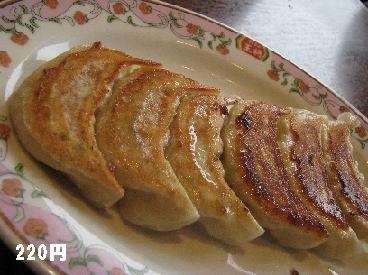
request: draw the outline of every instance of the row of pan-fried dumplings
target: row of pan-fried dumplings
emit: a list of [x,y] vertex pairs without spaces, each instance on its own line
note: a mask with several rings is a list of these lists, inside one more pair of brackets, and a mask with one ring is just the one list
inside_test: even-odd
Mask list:
[[73,181],[88,200],[100,207],[109,207],[117,203],[122,216],[131,223],[162,231],[174,230],[199,221],[211,236],[230,244],[241,245],[262,235],[265,228],[281,245],[298,249],[315,249],[327,256],[340,259],[365,252],[361,240],[368,238],[368,192],[353,156],[353,150],[350,140],[350,129],[356,125],[357,119],[351,115],[333,123],[324,116],[290,108],[282,108],[257,101],[231,100],[220,97],[218,89],[206,87],[190,79],[163,69],[159,63],[135,58],[118,51],[105,48],[98,42],[90,46],[75,48],[46,63],[28,77],[10,99],[9,107],[13,125],[22,144],[36,159],[66,174]]

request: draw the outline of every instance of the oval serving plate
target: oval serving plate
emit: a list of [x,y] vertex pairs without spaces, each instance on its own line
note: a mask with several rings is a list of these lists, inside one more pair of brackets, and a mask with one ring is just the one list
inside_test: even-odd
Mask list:
[[26,261],[34,271],[39,273],[98,274],[265,274],[287,274],[293,270],[303,274],[359,274],[368,268],[367,260],[359,258],[345,264],[329,261],[309,252],[287,250],[263,237],[240,248],[226,246],[207,237],[196,224],[172,233],[154,233],[126,224],[114,210],[99,211],[90,207],[62,175],[35,161],[23,151],[12,131],[6,109],[6,100],[25,77],[40,65],[74,46],[100,41],[106,46],[119,49],[135,56],[154,60],[163,63],[165,67],[193,78],[202,83],[221,88],[224,95],[236,95],[250,99],[258,99],[280,105],[308,109],[317,113],[329,115],[332,120],[343,112],[352,112],[361,118],[362,126],[355,129],[353,136],[354,144],[361,169],[366,175],[368,155],[366,147],[368,140],[368,120],[352,106],[318,81],[290,62],[259,43],[213,20],[181,8],[160,2],[129,0],[73,0],[25,0],[3,5],[0,9],[0,88],[1,93],[0,130],[0,236],[14,252],[18,243],[38,245],[64,242],[67,246],[67,261]]

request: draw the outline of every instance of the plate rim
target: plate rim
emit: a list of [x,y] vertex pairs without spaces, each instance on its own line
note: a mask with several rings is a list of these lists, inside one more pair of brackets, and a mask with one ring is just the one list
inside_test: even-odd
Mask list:
[[[277,56],[281,59],[289,62],[293,66],[294,66],[306,75],[311,78],[323,87],[334,96],[343,102],[347,106],[363,121],[368,125],[368,117],[367,117],[344,97],[316,77],[301,66],[274,50],[265,43],[253,38],[252,35],[237,31],[236,29],[224,23],[218,21],[206,15],[182,7],[178,5],[165,2],[158,0],[139,0],[141,1],[174,9],[203,19],[209,22],[220,26],[235,34],[241,34],[266,47],[273,55]],[[1,218],[0,221],[0,237],[10,251],[16,256],[16,251],[15,246],[20,243],[26,245],[30,244],[10,228],[13,227],[3,218],[3,214],[0,213]],[[51,274],[54,272],[63,272],[48,261],[40,261],[37,256],[35,261],[21,261],[34,272],[40,274]],[[0,4],[0,10],[10,5],[25,1],[26,0],[6,0]]]
[[[141,0],[147,2],[154,4],[158,4],[172,8],[192,14],[197,16],[210,22],[221,26],[235,34],[241,34],[253,40],[254,41],[259,43],[268,49],[272,54],[277,56],[282,59],[288,61],[289,63],[297,68],[314,80],[322,86],[324,87],[335,96],[344,102],[348,106],[366,123],[368,123],[368,118],[352,104],[343,96],[339,94],[336,90],[331,88],[301,66],[297,64],[292,60],[287,58],[283,55],[277,52],[270,47],[265,43],[253,38],[252,35],[247,34],[240,32],[224,23],[222,23],[212,18],[200,13],[195,12],[177,5],[169,3],[164,2],[160,0]],[[14,0],[17,1],[23,1],[21,0]]]
[[[314,80],[329,91],[336,97],[341,100],[344,104],[351,108],[364,122],[368,124],[368,117],[367,117],[343,96],[339,94],[336,90],[330,87],[320,80],[314,75],[310,73],[304,68],[295,62],[274,50],[265,43],[253,38],[252,35],[246,34],[243,32],[236,31],[236,29],[224,23],[217,21],[217,20],[205,15],[188,9],[175,4],[164,2],[160,0],[140,0],[148,3],[165,6],[174,9],[190,14],[194,15],[217,25],[219,25],[231,32],[235,34],[241,34],[264,46],[273,54],[284,60],[288,61],[292,65],[299,69],[305,74]],[[26,0],[6,0],[2,3],[0,3],[0,9],[2,9],[9,5],[24,1]]]

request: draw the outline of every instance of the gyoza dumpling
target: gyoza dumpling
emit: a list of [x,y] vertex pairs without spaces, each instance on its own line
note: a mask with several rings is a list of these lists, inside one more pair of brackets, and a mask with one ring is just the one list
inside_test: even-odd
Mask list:
[[109,207],[123,196],[123,188],[116,181],[110,170],[110,165],[103,157],[97,146],[94,129],[95,113],[109,94],[115,79],[127,77],[135,66],[159,67],[159,64],[134,58],[120,52],[101,47],[99,42],[90,47],[81,47],[65,53],[44,65],[27,78],[21,86],[10,99],[10,112],[13,125],[22,144],[35,158],[48,165],[67,174],[75,183],[85,197],[99,207]]
[[260,225],[268,229],[273,237],[282,245],[299,249],[306,249],[315,247],[326,241],[329,235],[326,229],[315,214],[305,206],[291,186],[289,182],[287,171],[283,162],[280,148],[278,144],[278,120],[283,116],[289,114],[291,110],[260,102],[248,102],[236,103],[225,122],[222,134],[222,138],[224,142],[224,164],[226,179],[237,195],[249,209]]
[[105,157],[114,167],[115,175],[118,181],[122,183],[126,191],[124,199],[120,202],[120,210],[123,217],[131,223],[162,231],[174,230],[194,222],[199,218],[198,213],[165,157],[164,151],[169,135],[169,126],[173,119],[180,99],[185,89],[199,86],[196,82],[177,74],[172,73],[166,70],[154,70],[142,74],[126,84],[114,89],[113,94],[101,111],[98,116],[96,131],[98,144]]
[[284,117],[279,121],[280,143],[285,163],[289,173],[291,183],[295,191],[304,203],[319,219],[326,228],[329,234],[327,241],[315,249],[327,256],[341,259],[349,257],[353,257],[361,251],[360,245],[356,235],[347,222],[342,211],[338,205],[330,185],[328,173],[328,163],[325,159],[322,142],[322,138],[324,130],[328,123],[327,117],[300,110],[301,111],[294,111],[290,114]]
[[227,109],[222,99],[217,96],[218,91],[210,90],[203,94],[198,91],[182,98],[175,118],[170,128],[170,141],[166,153],[169,160],[179,180],[186,190],[190,198],[198,210],[200,217],[199,221],[206,229],[209,234],[229,244],[241,245],[263,234],[263,230],[258,224],[248,210],[224,180],[224,170],[219,158],[223,149],[223,145],[220,135],[223,122],[223,114]]
[[345,112],[339,120],[329,123],[325,133],[324,139],[325,151],[329,165],[329,172],[331,179],[331,186],[338,201],[350,225],[356,233],[359,238],[364,239],[368,239],[368,189],[364,183],[364,176],[358,171],[358,165],[353,156],[353,148],[350,139],[350,129],[358,126],[359,123],[357,118]]

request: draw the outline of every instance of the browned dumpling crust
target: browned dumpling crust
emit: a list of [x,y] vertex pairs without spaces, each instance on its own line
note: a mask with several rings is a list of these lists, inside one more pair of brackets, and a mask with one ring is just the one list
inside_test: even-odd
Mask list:
[[278,119],[290,113],[290,109],[275,106],[260,102],[239,102],[233,107],[225,124],[222,137],[224,141],[224,163],[227,181],[238,196],[248,206],[258,222],[270,232],[282,245],[300,249],[314,248],[327,240],[329,233],[313,212],[306,207],[292,188],[289,182],[287,171],[284,165],[278,140]]
[[108,102],[99,113],[96,130],[98,145],[108,161],[113,164],[117,180],[123,184],[126,189],[126,194],[120,205],[120,210],[123,217],[132,223],[162,231],[174,230],[194,222],[199,218],[198,213],[165,157],[164,148],[167,143],[169,135],[169,127],[174,117],[180,99],[185,93],[185,89],[190,88],[201,87],[197,82],[166,70],[160,69],[143,73],[126,84],[116,89]]
[[[118,202],[119,212],[128,222],[159,231],[175,230],[198,221],[202,224],[210,235],[229,244],[241,245],[263,234],[263,226],[283,246],[299,249],[314,249],[328,257],[342,259],[366,252],[359,239],[368,239],[368,189],[354,159],[350,135],[351,129],[358,126],[358,118],[344,114],[335,121],[329,121],[326,117],[306,111],[280,107],[257,101],[246,101],[236,98],[222,98],[218,89],[206,87],[193,80],[161,68],[161,64],[132,57],[122,52],[102,47],[101,43],[97,42],[92,45],[75,48],[46,63],[29,76],[9,100],[10,115],[17,135],[25,149],[38,160],[66,174],[76,185],[84,196],[97,207],[109,207]],[[233,105],[229,113],[228,105]]]
[[316,249],[321,252],[326,256],[343,259],[361,252],[357,236],[348,224],[341,209],[338,205],[330,185],[330,180],[328,174],[328,162],[326,161],[322,142],[325,128],[328,124],[328,120],[326,116],[317,115],[304,110],[294,110],[290,114],[283,117],[279,122],[279,132],[280,144],[286,166],[289,173],[291,185],[303,202],[319,219],[326,228],[329,234],[328,240]]
[[199,90],[182,98],[175,118],[170,128],[170,141],[167,150],[167,157],[175,172],[198,211],[200,216],[199,222],[204,226],[209,234],[227,243],[241,245],[263,234],[263,230],[255,220],[248,210],[225,181],[224,176],[225,172],[219,158],[223,150],[223,145],[220,135],[223,122],[223,114],[226,114],[227,109],[222,99],[217,96],[219,91],[203,91]]
[[350,225],[354,230],[359,238],[365,239],[368,238],[368,190],[364,183],[364,178],[358,169],[358,165],[353,156],[353,148],[350,139],[350,129],[357,124],[356,118],[351,117],[349,120],[343,121],[330,122],[326,138],[326,153],[329,166],[330,175],[332,182],[332,186],[335,192],[335,195],[341,206]]
[[31,75],[11,98],[10,103],[10,113],[18,136],[26,149],[37,159],[52,167],[65,173],[74,181],[85,197],[99,207],[107,207],[112,205],[123,196],[123,188],[118,184],[110,170],[109,165],[103,157],[97,146],[94,128],[95,112],[109,95],[112,86],[116,78],[121,74],[127,73],[132,65],[159,67],[159,64],[134,58],[118,51],[103,48],[99,42],[91,46],[78,48],[66,53],[47,63]]

